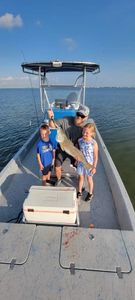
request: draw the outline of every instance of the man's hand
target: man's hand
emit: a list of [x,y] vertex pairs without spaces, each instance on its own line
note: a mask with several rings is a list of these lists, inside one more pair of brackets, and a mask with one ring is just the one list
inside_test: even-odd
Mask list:
[[48,115],[49,119],[50,119],[54,118],[54,114],[52,109],[49,109],[48,111]]
[[49,122],[49,126],[53,128],[56,128],[54,121],[54,114],[52,109],[49,109],[48,112]]
[[81,156],[78,154],[75,159],[76,159],[77,163],[79,161],[81,161]]

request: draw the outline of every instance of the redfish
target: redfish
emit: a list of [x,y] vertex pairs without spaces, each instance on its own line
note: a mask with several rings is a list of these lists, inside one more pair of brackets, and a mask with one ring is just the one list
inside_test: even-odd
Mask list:
[[68,139],[66,135],[62,129],[63,128],[57,127],[57,133],[56,140],[59,142],[61,149],[70,155],[77,160],[82,162],[85,168],[88,169],[92,169],[93,166],[89,163],[86,160],[83,154],[79,149],[75,147],[70,139]]

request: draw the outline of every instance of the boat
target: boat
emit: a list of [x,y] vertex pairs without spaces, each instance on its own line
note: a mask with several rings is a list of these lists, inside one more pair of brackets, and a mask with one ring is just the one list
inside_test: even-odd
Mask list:
[[[96,139],[99,147],[99,159],[96,175],[94,179],[95,185],[95,194],[91,204],[81,200],[79,206],[75,199],[76,206],[76,220],[69,223],[63,218],[60,222],[44,221],[40,219],[31,221],[24,214],[24,203],[30,198],[35,199],[38,194],[38,202],[48,191],[48,197],[64,191],[63,202],[73,196],[77,186],[77,176],[75,171],[70,165],[68,160],[64,162],[62,176],[62,186],[57,188],[49,185],[43,188],[41,184],[41,180],[36,159],[36,146],[39,136],[38,128],[0,173],[0,290],[0,300],[22,300],[26,299],[33,300],[59,299],[72,300],[80,299],[105,300],[135,300],[135,294],[135,213],[130,199],[120,176],[97,127]],[[57,60],[48,62],[22,63],[22,70],[26,73],[39,77],[39,82],[41,101],[41,107],[43,114],[43,122],[47,122],[47,108],[53,109],[56,119],[67,116],[75,116],[80,103],[85,104],[86,79],[87,73],[94,74],[100,71],[100,65],[90,62],[66,62]],[[72,85],[60,85],[50,84],[47,78],[48,74],[54,75],[65,74],[77,74],[77,78]],[[51,138],[56,138],[56,130],[51,129]],[[47,95],[52,88],[51,101]],[[55,171],[52,175],[52,179],[55,180]],[[69,211],[65,209],[64,214],[68,215]],[[33,213],[34,209],[29,209],[29,213]]]

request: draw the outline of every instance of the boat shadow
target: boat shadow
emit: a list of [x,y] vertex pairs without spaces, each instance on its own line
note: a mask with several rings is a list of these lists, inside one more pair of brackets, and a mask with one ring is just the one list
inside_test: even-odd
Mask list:
[[41,185],[41,182],[39,177],[36,173],[36,171],[34,175],[30,169],[25,170],[27,169],[22,165],[23,164],[17,163],[18,167],[16,174],[15,172],[6,176],[1,185],[0,202],[0,222],[8,222],[8,220],[16,217],[22,209],[24,200],[25,200],[28,194],[29,190],[32,185]]

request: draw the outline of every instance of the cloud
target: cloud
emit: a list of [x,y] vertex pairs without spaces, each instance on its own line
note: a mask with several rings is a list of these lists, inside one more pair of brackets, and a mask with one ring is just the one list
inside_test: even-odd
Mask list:
[[73,38],[67,37],[69,38],[65,38],[64,41],[65,45],[67,46],[69,51],[74,51],[76,49],[77,45],[75,41],[76,40],[71,39]]
[[7,13],[6,14],[0,17],[0,27],[3,28],[9,28],[18,27],[22,27],[23,23],[22,19],[20,15],[14,16],[13,14]]
[[41,21],[39,20],[37,20],[36,23],[37,26],[41,27],[42,25]]
[[29,76],[7,76],[5,77],[0,77],[0,88],[31,88],[31,83],[32,85],[32,87],[38,87],[39,85],[38,79],[37,77],[32,78],[31,82]]

